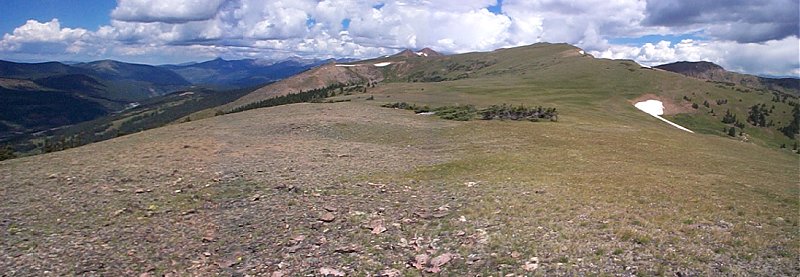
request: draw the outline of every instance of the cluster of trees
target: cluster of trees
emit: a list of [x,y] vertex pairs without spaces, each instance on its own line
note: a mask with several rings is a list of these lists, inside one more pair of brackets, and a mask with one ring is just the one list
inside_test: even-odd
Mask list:
[[[345,89],[346,84],[336,83],[323,88],[319,88],[307,91],[301,91],[297,93],[289,94],[268,99],[263,100],[238,107],[232,110],[226,112],[218,110],[217,115],[236,113],[253,109],[277,106],[282,105],[297,103],[317,101],[321,99],[336,95],[337,89],[341,94]],[[367,89],[364,86],[364,91]]]
[[723,115],[722,123],[729,124],[734,124],[732,123],[738,122],[736,115],[731,113],[730,110],[726,110],[726,112],[724,116]]
[[779,128],[779,130],[785,135],[790,138],[795,138],[796,135],[800,133],[800,105],[794,105],[792,112],[792,121],[786,126]]
[[722,123],[727,124],[731,124],[735,125],[731,127],[727,127],[723,129],[723,132],[727,132],[728,136],[735,137],[736,135],[736,128],[738,128],[742,130],[745,128],[745,124],[741,122],[737,119],[736,115],[730,112],[730,110],[726,110],[726,112],[722,119]]
[[472,105],[459,105],[455,106],[446,106],[435,109],[435,114],[441,118],[448,120],[463,121],[467,121],[475,118],[477,113],[477,109]]
[[728,100],[726,99],[716,99],[716,101],[715,101],[717,105],[720,105],[727,104]]
[[772,101],[775,102],[779,102],[786,103],[786,101],[789,96],[788,94],[781,94],[773,93],[773,96]]
[[534,121],[545,120],[557,121],[558,114],[555,108],[544,108],[540,106],[528,108],[522,105],[516,106],[504,104],[500,105],[493,105],[478,112],[483,120],[497,119],[522,120]]
[[415,112],[416,113],[431,112],[431,108],[427,105],[421,106],[404,102],[397,102],[393,103],[389,103],[382,105],[381,106],[381,107],[398,109],[411,110]]
[[41,149],[43,153],[48,153],[53,152],[60,151],[81,146],[87,144],[91,142],[83,133],[73,135],[69,136],[61,136],[45,139],[41,145]]
[[16,156],[14,149],[9,145],[6,145],[4,146],[0,146],[0,161],[8,159],[12,159],[17,157]]
[[758,105],[758,104],[751,106],[748,112],[748,116],[747,121],[753,125],[759,127],[767,127],[771,125],[767,122],[767,118],[771,112],[771,110],[766,108],[766,105],[762,103],[762,104]]
[[471,105],[444,106],[433,109],[427,106],[420,106],[403,102],[391,103],[382,105],[382,107],[411,110],[416,113],[433,112],[442,119],[462,121],[470,120],[479,116],[480,119],[487,120],[499,119],[500,120],[526,120],[534,122],[544,120],[557,121],[558,114],[556,108],[532,107],[529,108],[522,105],[517,106],[508,104],[494,105],[480,110]]

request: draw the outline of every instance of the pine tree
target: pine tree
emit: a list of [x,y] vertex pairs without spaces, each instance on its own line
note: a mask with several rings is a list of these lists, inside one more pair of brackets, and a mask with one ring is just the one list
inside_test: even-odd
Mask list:
[[728,135],[732,137],[735,137],[736,136],[736,132],[735,127],[730,127],[728,130]]
[[788,125],[780,128],[779,129],[783,134],[790,138],[794,138],[796,134],[800,133],[800,105],[794,105],[792,112],[793,117],[792,121],[790,121]]
[[722,120],[722,123],[729,124],[731,124],[737,122],[736,116],[735,114],[731,114],[729,109],[727,109],[725,114]]

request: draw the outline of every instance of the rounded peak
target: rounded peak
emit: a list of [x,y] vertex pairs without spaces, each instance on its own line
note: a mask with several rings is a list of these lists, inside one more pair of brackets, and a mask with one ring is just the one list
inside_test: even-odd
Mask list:
[[410,49],[405,49],[398,53],[392,56],[395,57],[430,57],[443,56],[443,55],[428,47],[426,47],[418,51],[414,51]]

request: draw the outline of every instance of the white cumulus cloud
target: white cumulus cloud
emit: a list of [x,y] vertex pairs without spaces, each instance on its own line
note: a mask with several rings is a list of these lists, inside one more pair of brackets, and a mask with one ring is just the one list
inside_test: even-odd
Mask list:
[[113,19],[124,21],[139,22],[156,22],[183,23],[193,21],[207,20],[214,17],[225,0],[118,0],[118,6],[110,13]]

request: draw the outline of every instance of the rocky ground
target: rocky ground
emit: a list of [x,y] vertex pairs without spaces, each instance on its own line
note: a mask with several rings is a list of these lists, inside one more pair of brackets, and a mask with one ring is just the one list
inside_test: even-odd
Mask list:
[[[166,127],[65,151],[3,162],[0,168],[0,264],[4,276],[121,276],[411,276],[426,275],[475,276],[620,275],[790,275],[798,273],[796,199],[764,192],[780,204],[752,204],[759,200],[750,196],[735,201],[711,186],[731,183],[722,175],[686,175],[685,163],[656,160],[663,168],[639,173],[643,184],[629,184],[626,168],[638,162],[594,156],[604,145],[587,146],[568,133],[574,126],[532,136],[509,133],[518,123],[497,123],[507,129],[496,129],[486,122],[452,122],[359,103],[299,104],[251,111]],[[781,177],[763,179],[763,186],[784,187]],[[570,150],[553,143],[562,139],[575,143]],[[695,188],[669,190],[690,182]],[[713,206],[701,200],[719,198]],[[642,177],[677,171],[674,175]],[[645,183],[665,185],[653,189]]]

